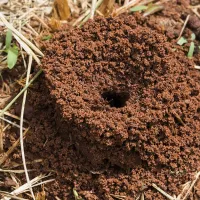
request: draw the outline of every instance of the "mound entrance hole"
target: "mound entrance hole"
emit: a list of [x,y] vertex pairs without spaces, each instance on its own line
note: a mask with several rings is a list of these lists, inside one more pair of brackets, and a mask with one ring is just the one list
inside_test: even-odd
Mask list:
[[112,90],[110,91],[106,91],[102,93],[102,95],[103,99],[107,101],[111,107],[120,108],[126,106],[126,102],[128,101],[130,97],[130,93],[126,91],[118,91]]

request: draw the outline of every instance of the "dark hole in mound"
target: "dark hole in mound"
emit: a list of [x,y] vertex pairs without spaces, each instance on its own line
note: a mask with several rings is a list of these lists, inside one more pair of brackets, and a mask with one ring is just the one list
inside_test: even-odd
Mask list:
[[113,90],[114,91],[107,91],[102,94],[103,99],[107,101],[108,101],[109,105],[112,107],[120,108],[125,106],[126,104],[126,103],[130,97],[130,96],[129,92],[121,91],[118,92],[117,90],[117,92]]

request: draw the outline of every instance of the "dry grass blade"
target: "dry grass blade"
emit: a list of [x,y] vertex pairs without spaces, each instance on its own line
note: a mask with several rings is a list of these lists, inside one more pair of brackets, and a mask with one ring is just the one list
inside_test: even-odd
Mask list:
[[195,65],[194,67],[195,69],[199,69],[200,71],[200,66]]
[[153,182],[152,187],[153,187],[157,190],[167,198],[170,200],[177,200],[175,198],[168,194],[160,188],[155,184]]
[[[86,16],[81,22],[79,25],[80,28],[87,20],[88,22],[88,20],[90,17],[91,12],[88,13],[90,14],[86,15]],[[104,0],[98,0],[96,4],[95,10],[96,9],[100,6],[103,1]]]
[[[23,139],[23,122],[25,106],[27,93],[27,89],[24,93],[23,99],[22,102],[21,114],[20,123],[20,142],[22,158],[23,163],[25,172],[26,178],[29,188],[29,189],[34,200],[35,200],[35,198],[31,185],[29,177],[27,168],[26,164],[24,148]],[[28,85],[29,81],[30,74],[31,70],[32,62],[32,57],[30,54],[29,59],[27,74],[26,81],[26,86]]]
[[[0,172],[8,173],[12,173],[19,174],[24,173],[24,170],[12,170],[4,169],[0,169]],[[32,171],[34,170],[30,170],[28,171]]]
[[10,127],[10,124],[6,124],[8,125],[4,126],[3,131],[7,131],[5,130]]
[[176,200],[181,200],[181,197],[184,195],[182,194],[186,194],[184,193],[189,189],[191,182],[192,181],[189,181],[183,185],[183,187],[182,192],[178,195]]
[[72,25],[73,26],[75,26],[79,23],[86,17],[89,15],[90,11],[89,9],[79,17]]
[[[12,125],[13,126],[18,127],[16,128],[20,128],[21,127],[17,124],[3,117],[0,117],[0,119],[1,119],[6,122]],[[25,130],[25,128],[22,129]],[[0,128],[0,130],[1,130],[1,129]]]
[[90,18],[93,19],[94,17],[95,9],[97,1],[98,0],[92,0],[92,4],[91,9]]
[[189,195],[191,192],[193,188],[200,176],[200,170],[195,176],[195,178],[192,182],[186,194],[185,195],[182,200],[186,200]]
[[7,28],[9,29],[15,34],[23,41],[31,48],[37,53],[41,56],[44,56],[44,54],[32,43],[17,30],[9,23],[3,15],[4,14],[0,13],[0,18]]
[[200,18],[200,15],[197,8],[191,10]]
[[190,17],[190,15],[188,15],[181,30],[178,38],[176,39],[179,40],[180,39],[183,33],[183,31],[184,31]]
[[145,200],[144,193],[142,193],[141,196],[141,200]]
[[14,37],[21,46],[26,52],[28,55],[32,55],[36,62],[40,65],[40,60],[39,59],[35,54],[29,47],[26,43],[21,40],[16,34],[13,34]]
[[[50,180],[43,181],[39,183],[31,185],[33,186],[31,187],[35,187],[46,184],[47,183],[49,183],[55,181],[55,179],[48,179]],[[28,187],[26,191],[25,189],[24,192],[27,192],[28,191]]]
[[[5,112],[4,115],[8,116],[14,119],[20,120],[21,119],[17,116],[8,112]],[[25,120],[26,124],[27,123],[29,122]],[[2,111],[0,108],[0,113]]]
[[45,20],[43,20],[39,17],[33,13],[32,16],[32,18],[34,18],[40,22],[44,27],[44,28],[49,29],[51,28],[43,21]]
[[4,191],[0,191],[0,193],[4,196],[6,196],[0,200],[4,200],[15,199],[18,200],[28,200],[20,197],[18,197],[16,196]]
[[4,152],[3,151],[3,125],[0,121],[0,153]]
[[[11,193],[7,193],[7,197],[2,198],[1,200],[10,200],[12,196],[10,195],[12,195],[18,198],[17,196],[20,194],[24,193],[25,192],[26,192],[29,187],[27,183],[23,185],[18,188],[12,192]],[[49,175],[41,175],[31,180],[30,181],[32,187],[34,187],[45,184],[46,183],[48,183],[54,181],[54,179],[51,179],[46,181],[40,182],[42,179],[49,177],[47,176],[51,176]]]

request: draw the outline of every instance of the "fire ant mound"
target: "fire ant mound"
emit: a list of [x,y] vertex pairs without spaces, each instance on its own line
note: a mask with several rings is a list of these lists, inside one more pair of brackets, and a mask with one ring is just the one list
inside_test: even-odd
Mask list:
[[[183,52],[179,51],[168,42],[165,36],[152,28],[139,25],[132,15],[107,19],[99,18],[89,22],[80,29],[74,29],[70,31],[63,31],[56,33],[51,41],[44,43],[45,56],[43,60],[44,76],[42,87],[45,91],[40,108],[44,110],[44,105],[48,105],[45,109],[51,109],[46,116],[53,123],[49,126],[54,128],[54,134],[48,137],[51,128],[46,128],[42,137],[46,144],[47,139],[52,141],[47,144],[50,151],[44,149],[38,145],[38,150],[34,148],[33,152],[38,152],[43,149],[45,155],[51,154],[48,166],[55,168],[60,167],[68,178],[67,172],[71,171],[74,166],[69,160],[81,154],[86,161],[78,160],[79,165],[78,170],[82,169],[84,162],[90,162],[89,166],[99,170],[105,167],[112,167],[111,171],[107,173],[107,178],[101,176],[101,180],[94,181],[93,185],[101,194],[96,198],[86,198],[90,199],[110,199],[104,196],[106,188],[103,193],[100,188],[104,185],[103,181],[113,174],[113,169],[124,170],[133,170],[128,181],[132,180],[129,186],[127,179],[123,184],[127,185],[126,194],[135,191],[142,191],[138,189],[152,182],[157,182],[164,187],[163,183],[167,183],[171,191],[175,191],[176,185],[182,183],[189,179],[190,175],[199,168],[200,128],[200,73],[194,69],[194,63],[186,58]],[[146,199],[162,199],[161,195],[150,194],[146,191]],[[87,175],[85,179],[92,183],[92,178]],[[91,190],[91,186],[85,186],[87,191]],[[73,151],[69,143],[74,145]],[[36,142],[39,136],[34,136]],[[39,132],[36,125],[35,132]],[[42,127],[47,127],[46,122]],[[118,174],[123,181],[122,175]],[[67,157],[61,156],[67,154]],[[95,186],[101,183],[101,186]]]
[[67,32],[58,33],[50,43],[46,44],[46,55],[43,61],[45,75],[51,95],[56,100],[56,125],[60,134],[64,137],[70,135],[76,143],[76,148],[95,166],[109,164],[124,167],[134,167],[143,163],[150,167],[166,165],[173,168],[184,164],[191,167],[191,163],[184,163],[185,157],[195,161],[192,165],[197,165],[196,154],[199,148],[199,136],[200,126],[199,121],[200,97],[199,92],[200,86],[197,81],[199,74],[192,74],[193,67],[189,61],[174,51],[164,36],[154,30],[138,25],[133,17],[129,16],[122,19],[118,18],[114,19],[96,19],[94,23],[89,23],[82,28]]

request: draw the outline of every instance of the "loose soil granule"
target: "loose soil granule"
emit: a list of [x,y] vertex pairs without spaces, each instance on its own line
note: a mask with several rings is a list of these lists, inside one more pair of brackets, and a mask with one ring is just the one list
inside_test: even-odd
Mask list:
[[48,191],[48,199],[54,199],[56,195],[62,199],[72,199],[72,188],[75,188],[84,199],[113,199],[112,194],[124,195],[128,199],[133,199],[144,190],[146,199],[166,199],[151,187],[152,182],[171,194],[179,194],[180,185],[192,179],[194,172],[200,170],[200,154],[199,150],[200,144],[200,73],[194,69],[194,63],[186,58],[183,52],[177,50],[168,42],[166,37],[155,29],[139,25],[133,16],[120,16],[122,17],[104,19],[98,18],[87,23],[83,28],[70,31],[57,32],[52,40],[44,43],[45,56],[43,60],[44,75],[31,95],[30,101],[35,110],[33,115],[38,117],[32,120],[32,133],[27,140],[28,156],[36,159],[39,153],[44,160],[42,167],[38,164],[33,166],[44,171],[53,170],[57,173],[57,178]]

